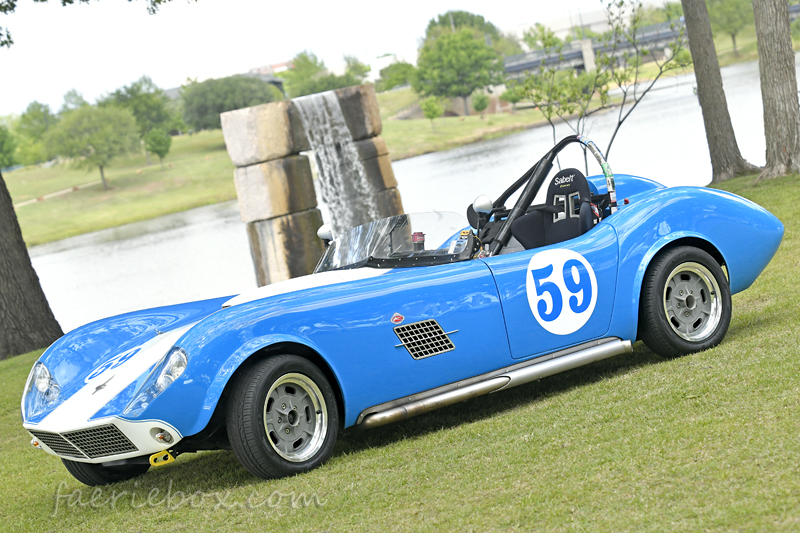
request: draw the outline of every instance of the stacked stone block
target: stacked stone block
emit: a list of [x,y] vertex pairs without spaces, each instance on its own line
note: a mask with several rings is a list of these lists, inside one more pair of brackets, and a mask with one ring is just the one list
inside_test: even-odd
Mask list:
[[[311,148],[299,116],[291,101],[281,101],[221,114],[223,132],[228,152],[235,166],[234,178],[242,221],[246,223],[257,280],[259,286],[311,273],[324,250],[316,232],[323,222],[318,208],[308,157],[299,153]],[[374,90],[371,85],[336,90],[342,110],[370,184],[381,218],[402,213],[403,209],[386,144],[380,136],[381,122]],[[362,224],[371,221],[366,214]]]

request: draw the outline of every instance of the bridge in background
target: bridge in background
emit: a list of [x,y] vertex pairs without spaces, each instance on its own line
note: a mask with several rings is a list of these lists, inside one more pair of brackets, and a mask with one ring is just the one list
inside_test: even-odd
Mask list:
[[[527,71],[535,71],[541,66],[556,66],[560,69],[571,69],[589,71],[595,70],[595,58],[598,53],[611,54],[618,56],[633,50],[633,45],[629,42],[620,43],[615,48],[600,40],[585,39],[573,42],[562,50],[560,56],[552,50],[537,50],[504,58],[505,72],[506,76],[512,78],[521,76]],[[639,46],[652,51],[659,51],[665,49],[680,36],[682,21],[673,26],[669,22],[645,27],[640,29],[636,37]]]

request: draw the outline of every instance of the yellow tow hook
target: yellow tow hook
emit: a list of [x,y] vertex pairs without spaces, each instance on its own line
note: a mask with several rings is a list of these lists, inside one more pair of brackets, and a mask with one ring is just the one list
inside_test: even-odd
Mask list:
[[165,451],[158,452],[151,455],[149,459],[150,465],[155,467],[165,465],[175,461],[175,457],[167,450],[163,450]]

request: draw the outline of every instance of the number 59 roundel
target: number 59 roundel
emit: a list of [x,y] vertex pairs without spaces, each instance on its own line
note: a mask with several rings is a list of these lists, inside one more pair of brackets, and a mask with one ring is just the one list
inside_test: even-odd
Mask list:
[[571,250],[561,249],[553,249],[540,252],[534,255],[528,265],[526,289],[530,308],[538,323],[548,332],[559,335],[567,335],[575,332],[585,325],[594,311],[597,295],[597,282],[595,274],[589,262],[580,254]]

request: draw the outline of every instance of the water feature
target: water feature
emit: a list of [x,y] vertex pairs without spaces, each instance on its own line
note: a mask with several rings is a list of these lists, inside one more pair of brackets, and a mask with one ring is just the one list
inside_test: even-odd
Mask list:
[[368,215],[368,221],[380,218],[377,203],[358,153],[351,133],[347,126],[338,97],[333,90],[321,93],[297,98],[293,102],[297,110],[314,154],[317,165],[321,198],[327,205],[334,234],[340,234],[350,228],[366,222],[364,215]]
[[[102,317],[148,307],[238,293],[256,286],[246,233],[233,201],[32,248],[33,262],[57,319],[65,330]],[[666,79],[644,100],[621,129],[608,159],[615,172],[644,175],[670,185],[705,185],[712,176],[700,107],[693,92],[693,74]],[[478,194],[485,193],[495,198],[553,144],[550,128],[538,128],[509,136],[392,163],[408,214],[436,209],[462,213]],[[722,72],[732,119],[742,154],[754,164],[763,164],[765,145],[757,63],[747,63],[724,68]],[[604,151],[615,118],[612,112],[595,119],[588,134]],[[583,168],[583,157],[578,149],[567,149],[561,164]],[[329,220],[329,209],[320,204],[324,219]],[[568,127],[560,125],[558,135],[569,134]],[[590,172],[600,171],[590,163]]]

